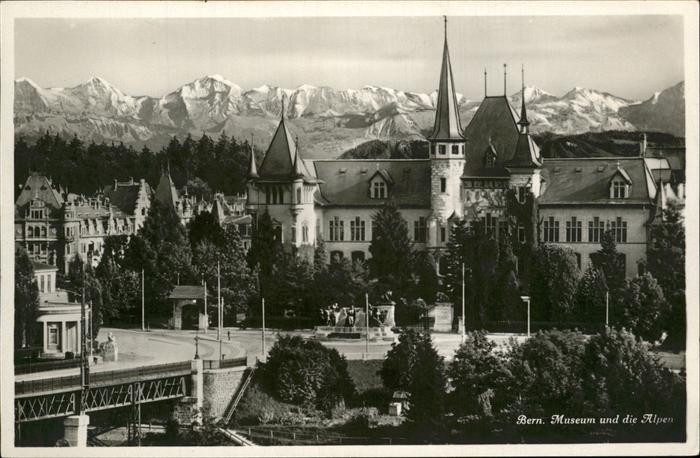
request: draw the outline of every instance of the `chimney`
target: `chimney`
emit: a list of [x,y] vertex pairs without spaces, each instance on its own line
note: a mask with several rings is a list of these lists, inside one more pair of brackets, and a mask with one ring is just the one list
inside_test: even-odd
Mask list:
[[647,137],[646,133],[642,133],[640,140],[639,148],[640,152],[640,157],[645,157],[647,148]]

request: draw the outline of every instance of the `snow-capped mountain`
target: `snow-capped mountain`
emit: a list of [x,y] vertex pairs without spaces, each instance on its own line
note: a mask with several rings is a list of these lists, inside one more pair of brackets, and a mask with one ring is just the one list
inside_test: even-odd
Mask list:
[[[127,95],[103,79],[95,77],[72,88],[42,88],[26,77],[15,81],[15,124],[17,134],[34,136],[49,130],[96,141],[121,141],[158,148],[167,142],[171,136],[200,135],[204,132],[214,136],[224,131],[239,138],[254,135],[255,144],[262,148],[266,146],[276,126],[284,97],[286,114],[308,157],[333,157],[369,139],[418,139],[431,129],[437,93],[418,93],[374,86],[343,90],[307,85],[289,89],[265,85],[246,90],[220,75],[209,75],[191,82],[160,98]],[[638,128],[655,129],[676,133],[683,120],[683,83],[643,102],[633,102],[602,92],[576,87],[559,98],[537,87],[528,87],[523,91],[533,132],[548,131],[567,134],[614,129],[633,130]],[[466,126],[480,103],[457,95],[462,122]],[[509,98],[515,110],[519,113],[521,94],[520,90]],[[663,116],[670,112],[682,114],[669,121]]]

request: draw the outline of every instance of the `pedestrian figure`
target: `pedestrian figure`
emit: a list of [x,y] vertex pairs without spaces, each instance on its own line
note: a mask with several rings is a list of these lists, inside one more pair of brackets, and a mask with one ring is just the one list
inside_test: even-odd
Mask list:
[[229,342],[231,339],[231,335],[230,330],[227,331],[228,338]]

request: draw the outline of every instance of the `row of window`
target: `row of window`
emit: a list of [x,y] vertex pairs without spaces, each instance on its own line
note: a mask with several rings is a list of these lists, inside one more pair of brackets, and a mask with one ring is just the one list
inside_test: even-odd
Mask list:
[[[37,226],[39,227],[31,226],[27,226],[27,238],[32,238],[34,237],[39,238],[43,238],[47,237],[47,226]],[[51,236],[56,237],[56,227],[51,227],[49,233],[50,231]]]
[[[368,241],[370,237],[366,230],[366,221],[358,217],[350,220],[350,241]],[[345,241],[345,221],[336,216],[328,222],[328,229],[329,241],[337,242],[338,241]],[[424,243],[427,241],[427,221],[425,217],[421,217],[413,223],[413,238],[415,242]],[[446,234],[445,228],[441,228],[441,237],[444,241]],[[375,229],[375,223],[374,220],[371,221],[372,233]]]
[[[616,243],[627,243],[627,222],[620,217],[606,222],[595,216],[592,220],[588,221],[588,242],[592,242],[599,243],[602,239],[603,234],[608,230],[613,231]],[[565,242],[583,242],[583,223],[575,217],[573,217],[565,222]],[[560,242],[560,222],[553,217],[549,217],[543,221],[543,242]]]
[[[430,149],[432,155],[444,156],[447,155],[448,145],[444,144],[439,144],[437,145],[431,144]],[[451,144],[449,149],[451,153],[451,155],[456,156],[463,154],[463,145],[459,144]]]

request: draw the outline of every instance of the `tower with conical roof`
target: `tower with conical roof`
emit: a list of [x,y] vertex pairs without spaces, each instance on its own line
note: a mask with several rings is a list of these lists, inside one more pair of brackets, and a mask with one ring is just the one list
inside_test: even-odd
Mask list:
[[542,165],[539,149],[529,133],[529,127],[530,123],[527,116],[525,97],[524,72],[524,66],[521,70],[521,101],[520,118],[517,123],[518,127],[518,136],[513,155],[511,159],[504,164],[510,175],[510,187],[516,190],[520,201],[524,200],[524,196],[528,191],[532,193],[535,198],[539,197],[541,185],[541,179],[540,172]]
[[447,35],[447,18],[445,17],[445,31],[441,70],[437,95],[436,110],[433,130],[427,138],[430,144],[431,178],[431,203],[432,213],[428,225],[429,240],[428,245],[434,247],[444,246],[447,241],[446,233],[448,233],[447,222],[452,217],[461,217],[462,213],[461,196],[461,178],[465,164],[465,140],[462,130],[449,53]]
[[279,123],[259,168],[258,169],[252,150],[248,170],[248,185],[247,210],[254,215],[269,212],[279,238],[285,246],[300,247],[304,245],[314,246],[316,239],[316,215],[314,204],[319,182],[315,177],[314,168],[304,160],[300,151],[298,137],[294,137],[285,118],[285,101],[283,97]]

